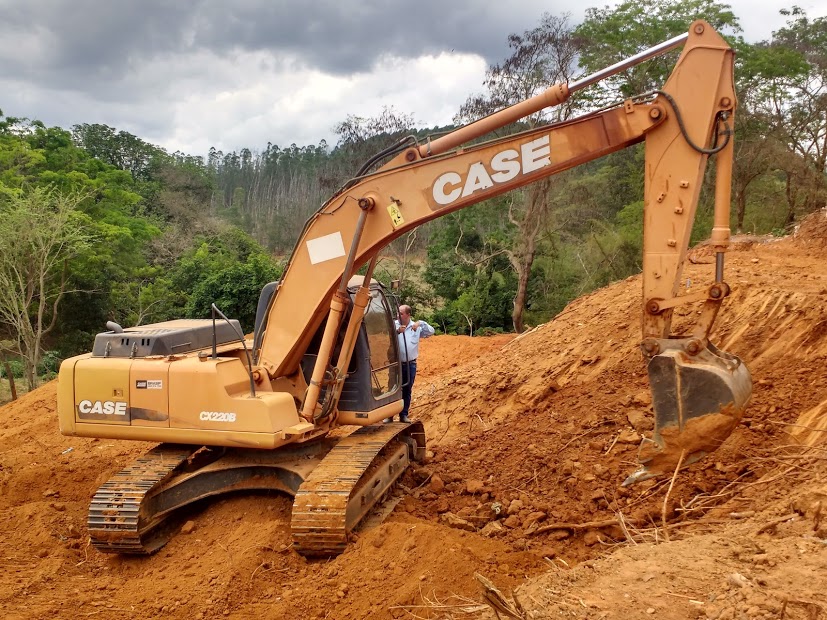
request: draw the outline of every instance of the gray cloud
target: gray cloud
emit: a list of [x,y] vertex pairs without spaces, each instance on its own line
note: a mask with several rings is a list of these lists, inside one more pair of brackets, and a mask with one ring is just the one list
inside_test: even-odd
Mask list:
[[[602,6],[604,2],[529,0],[189,0],[0,0],[0,109],[12,116],[25,116],[67,128],[76,123],[106,123],[172,149],[199,153],[213,144],[227,150],[273,142],[306,144],[332,138],[330,129],[349,114],[371,116],[388,104],[428,125],[447,122],[465,98],[480,86],[485,66],[508,57],[507,36],[535,27],[544,11],[560,16],[570,12],[573,24],[583,18],[587,5]],[[731,0],[748,40],[764,39],[783,22],[777,10],[789,4],[783,0]],[[811,16],[827,15],[827,0],[805,0],[804,7]],[[424,55],[438,57],[429,67]]]
[[138,2],[87,0],[65,2],[30,0],[24,4],[11,0],[0,2],[4,18],[0,24],[0,76],[9,76],[20,62],[21,42],[27,47],[26,67],[36,77],[67,83],[82,74],[88,79],[114,79],[140,64],[154,62],[169,55],[208,50],[220,55],[243,51],[268,51],[277,56],[299,57],[306,66],[339,75],[368,70],[376,57],[384,54],[411,58],[448,49],[478,54],[490,62],[498,61],[506,50],[506,35],[532,27],[549,4],[536,0],[512,0],[508,3],[483,0],[421,0],[414,2],[371,0],[352,2],[329,0],[292,1],[280,0],[237,0],[231,3],[214,0],[179,2],[144,0]]

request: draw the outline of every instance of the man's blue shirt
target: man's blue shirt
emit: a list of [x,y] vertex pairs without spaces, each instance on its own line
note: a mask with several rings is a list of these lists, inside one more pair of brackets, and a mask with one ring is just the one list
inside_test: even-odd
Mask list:
[[[432,336],[435,332],[433,327],[423,320],[418,321],[419,326],[416,330],[412,327],[415,322],[412,318],[406,327],[405,332],[397,334],[400,356],[400,360],[404,362],[418,359],[418,350],[420,338],[426,338]],[[397,329],[400,327],[399,321],[395,319],[395,325]]]

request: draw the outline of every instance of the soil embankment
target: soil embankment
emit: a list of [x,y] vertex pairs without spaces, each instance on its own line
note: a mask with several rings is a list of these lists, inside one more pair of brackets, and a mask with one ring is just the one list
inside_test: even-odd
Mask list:
[[[827,481],[825,467],[827,424],[827,221],[823,213],[811,217],[794,236],[783,239],[752,239],[739,242],[727,258],[727,280],[734,290],[718,320],[714,341],[744,360],[753,374],[753,397],[742,422],[719,451],[681,472],[625,489],[619,484],[634,468],[640,437],[652,429],[652,415],[646,375],[637,347],[641,280],[635,276],[575,301],[553,321],[519,337],[470,338],[437,336],[423,343],[412,416],[425,422],[432,458],[405,476],[401,500],[384,524],[361,532],[343,555],[330,561],[307,561],[289,548],[290,500],[279,495],[240,496],[219,500],[192,516],[194,527],[149,558],[104,556],[89,546],[84,523],[89,499],[100,484],[148,448],[148,444],[62,437],[58,431],[54,381],[0,409],[0,600],[5,618],[495,618],[474,573],[485,575],[523,618],[810,618],[827,617]],[[684,278],[690,284],[708,282],[712,262],[701,247],[693,253]],[[689,309],[678,312],[677,322],[691,318]]]

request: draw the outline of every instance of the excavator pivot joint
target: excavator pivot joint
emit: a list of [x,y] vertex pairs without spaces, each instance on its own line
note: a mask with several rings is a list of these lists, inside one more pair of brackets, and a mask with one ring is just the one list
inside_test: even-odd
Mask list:
[[371,210],[375,205],[375,200],[372,196],[367,196],[359,199],[358,203],[359,207],[363,210]]
[[648,314],[655,315],[659,314],[661,312],[661,308],[659,302],[653,299],[647,302],[645,307]]
[[722,299],[729,295],[730,289],[726,283],[720,282],[712,285],[709,290],[709,298],[716,300]]
[[650,357],[658,354],[660,350],[660,346],[656,340],[651,338],[643,341],[641,345],[642,350],[645,356]]

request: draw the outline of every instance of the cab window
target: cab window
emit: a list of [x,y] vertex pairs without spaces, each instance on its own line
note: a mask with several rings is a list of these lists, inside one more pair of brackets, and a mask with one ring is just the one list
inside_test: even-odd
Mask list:
[[364,321],[370,352],[371,380],[372,394],[375,399],[380,399],[398,390],[400,383],[400,374],[395,333],[395,327],[388,302],[380,290],[371,290],[370,300],[365,311]]

